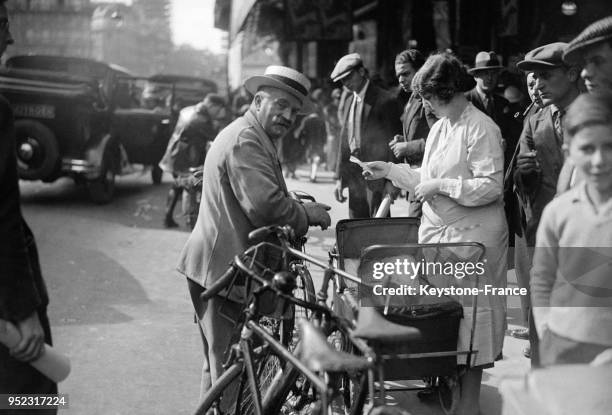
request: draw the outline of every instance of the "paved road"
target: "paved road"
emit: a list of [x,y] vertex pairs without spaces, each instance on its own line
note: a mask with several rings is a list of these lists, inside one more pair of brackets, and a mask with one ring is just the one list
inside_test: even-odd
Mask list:
[[[153,186],[146,171],[119,178],[116,198],[112,204],[101,206],[91,204],[83,190],[75,188],[71,181],[64,179],[52,184],[22,182],[24,212],[37,237],[43,270],[51,296],[50,314],[56,346],[71,356],[73,368],[71,375],[60,387],[61,392],[70,394],[70,414],[190,414],[197,402],[201,352],[199,335],[193,321],[185,281],[174,273],[174,265],[188,234],[186,229],[166,230],[161,227],[169,178],[160,186]],[[504,360],[493,369],[486,371],[482,396],[483,414],[500,414],[501,402],[496,387],[502,375],[522,374],[527,368],[527,361],[519,355],[524,342],[507,338]],[[328,175],[313,185],[305,179],[288,181],[289,188],[307,191],[319,200],[331,204],[333,224],[346,215],[347,207],[331,200],[332,182]],[[327,259],[327,251],[335,241],[333,229],[322,231],[318,229],[310,233],[309,252],[322,259]],[[393,394],[393,399],[409,406],[413,413],[440,414],[437,404],[420,404],[413,393]],[[398,203],[391,208],[396,215],[405,212],[406,204]],[[512,309],[513,319],[519,315]]]

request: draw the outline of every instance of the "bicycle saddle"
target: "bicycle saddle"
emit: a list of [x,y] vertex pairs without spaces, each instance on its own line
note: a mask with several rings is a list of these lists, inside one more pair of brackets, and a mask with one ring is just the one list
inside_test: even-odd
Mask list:
[[370,341],[376,341],[384,343],[407,342],[417,341],[421,339],[421,334],[418,329],[410,326],[406,326],[393,323],[384,318],[378,311],[371,307],[362,307],[359,311],[356,328],[352,334],[356,337]]
[[373,362],[370,362],[367,358],[353,355],[345,352],[338,351],[329,345],[321,331],[316,328],[313,324],[306,320],[302,320],[300,323],[301,340],[298,352],[298,358],[312,371],[321,373],[326,372],[335,372],[356,371],[365,370],[373,366]]

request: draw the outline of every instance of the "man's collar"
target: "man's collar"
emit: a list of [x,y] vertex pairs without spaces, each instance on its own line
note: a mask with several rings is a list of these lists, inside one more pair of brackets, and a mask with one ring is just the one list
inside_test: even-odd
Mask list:
[[555,104],[550,104],[551,112],[555,117],[559,112],[561,115],[565,114],[565,110],[560,108],[560,107]]
[[250,108],[244,115],[244,117],[247,121],[256,131],[258,136],[265,137],[269,143],[274,143],[274,142],[268,135],[265,131],[260,123],[257,119],[253,110],[253,109]]
[[478,95],[483,99],[487,98],[493,94],[488,94],[481,90],[480,89],[478,86],[474,87],[474,88]]
[[365,94],[370,83],[370,79],[366,79],[366,81],[364,85],[360,91],[358,92],[354,92],[354,95],[358,96],[361,100],[363,100],[365,96]]

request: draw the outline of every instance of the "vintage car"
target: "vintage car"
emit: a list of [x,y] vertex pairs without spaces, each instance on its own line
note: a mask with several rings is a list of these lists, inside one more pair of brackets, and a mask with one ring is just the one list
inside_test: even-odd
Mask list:
[[213,81],[203,78],[190,76],[171,74],[158,74],[151,76],[148,80],[148,86],[150,90],[155,91],[159,94],[164,94],[172,97],[173,106],[175,110],[179,110],[184,107],[194,105],[201,101],[208,93],[214,93],[218,92],[217,84]]
[[166,110],[158,108],[153,110],[141,108],[139,92],[132,87],[132,74],[120,67],[89,59],[39,55],[24,55],[9,58],[0,73],[0,93],[8,99],[14,112],[20,178],[27,180],[40,180],[51,182],[62,176],[70,176],[78,183],[86,184],[92,201],[105,203],[111,200],[114,192],[116,175],[126,171],[126,167],[131,163],[155,166],[152,170],[154,183],[160,183],[162,173],[156,165],[163,155],[171,133],[171,105]]

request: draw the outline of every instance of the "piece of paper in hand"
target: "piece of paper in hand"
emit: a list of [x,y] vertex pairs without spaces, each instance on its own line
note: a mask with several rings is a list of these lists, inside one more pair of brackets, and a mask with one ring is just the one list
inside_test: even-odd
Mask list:
[[354,156],[350,156],[349,161],[359,165],[363,170],[368,172],[371,173],[371,169],[363,162],[361,160]]

